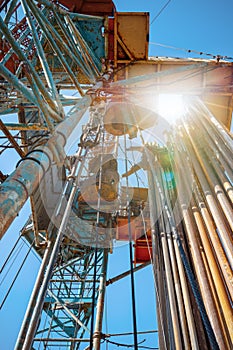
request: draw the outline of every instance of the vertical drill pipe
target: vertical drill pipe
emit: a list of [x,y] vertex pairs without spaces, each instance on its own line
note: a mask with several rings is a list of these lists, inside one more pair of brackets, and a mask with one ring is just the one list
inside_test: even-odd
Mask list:
[[[233,212],[232,207],[227,198],[219,181],[217,180],[213,170],[205,160],[204,156],[203,159],[203,166],[204,164],[206,174],[208,174],[208,178],[212,186],[220,205],[224,213],[228,223],[232,230],[233,232]],[[232,189],[232,187],[228,189]]]
[[180,322],[183,337],[184,345],[184,349],[186,350],[190,349],[190,345],[189,334],[187,326],[184,305],[183,301],[182,292],[180,281],[177,264],[175,255],[174,250],[172,235],[171,233],[167,234],[168,248],[171,261],[171,267],[173,272],[174,284],[176,295],[176,296],[178,307]]
[[199,209],[208,232],[208,238],[210,241],[214,251],[216,258],[217,256],[217,261],[221,270],[224,280],[229,291],[230,295],[233,295],[233,274],[220,240],[218,235],[216,231],[216,226],[215,226],[212,218],[207,208],[199,190],[198,189],[197,184],[195,184],[194,187],[194,196],[199,207]]
[[[193,295],[197,304],[201,317],[203,324],[208,335],[209,340],[213,349],[219,349],[218,345],[216,341],[214,333],[205,309],[203,301],[196,281],[189,262],[183,246],[183,244],[178,233],[176,226],[178,224],[173,220],[175,219],[172,208],[171,208],[169,203],[163,193],[159,193],[163,204],[163,209],[169,224],[172,230],[173,235],[176,240],[177,245],[179,249],[179,253],[181,257],[183,264],[185,268],[186,276],[188,279],[192,289]],[[198,327],[199,342],[201,339],[203,349],[207,349],[205,335],[202,327]],[[183,193],[182,188],[179,188],[179,192]],[[155,181],[158,182],[156,176],[155,177]],[[158,184],[158,189],[162,188]],[[199,317],[199,313],[195,316]]]
[[229,178],[233,181],[233,175],[232,164],[231,160],[224,151],[221,146],[221,143],[216,144],[213,140],[214,135],[208,132],[208,130],[207,129],[208,141],[209,146],[213,151],[213,152],[216,157],[218,161],[225,170],[227,173]]
[[174,238],[174,246],[176,258],[178,269],[179,276],[181,283],[182,293],[184,301],[185,312],[187,320],[188,327],[191,346],[191,350],[200,350],[199,346],[198,341],[195,324],[193,315],[192,310],[192,306],[191,304],[189,292],[187,284],[187,280],[185,274],[184,268],[182,263],[179,251],[176,240]]
[[[195,203],[192,203],[192,209],[195,221],[198,228],[200,238],[203,245],[204,251],[207,258],[207,263],[211,273],[210,276],[214,283],[214,291],[212,287],[213,295],[214,293],[217,300],[217,304],[219,316],[221,320],[223,329],[225,333],[226,343],[228,342],[229,337],[231,337],[231,345],[228,344],[229,349],[233,344],[233,324],[232,322],[233,318],[233,314],[232,310],[226,291],[225,287],[223,282],[214,256],[211,247],[210,243],[207,236],[205,227],[200,213],[198,209],[195,205]],[[224,326],[227,325],[227,327]]]
[[200,117],[198,110],[194,109],[193,113],[194,113],[192,120],[198,121],[198,127],[200,130],[200,123],[203,128],[204,134],[206,141],[208,140],[208,144],[211,149],[212,149],[218,160],[222,165],[225,169],[232,180],[233,182],[232,160],[232,151],[229,155],[229,152],[224,143],[220,138],[218,134],[216,134],[216,129],[211,125],[209,121],[203,118],[202,115]]
[[186,179],[181,173],[180,168],[184,165],[182,159],[177,157],[177,153],[175,153],[175,161],[177,173],[183,184],[183,193],[179,193],[180,197],[179,199],[184,222],[185,226],[185,230],[189,241],[192,258],[198,281],[203,299],[207,312],[209,318],[218,343],[220,349],[223,350],[227,349],[221,324],[219,321],[218,314],[213,299],[204,265],[200,251],[196,232],[198,232],[198,229],[188,208],[186,191],[188,185]]
[[196,140],[194,134],[189,127],[185,124],[185,128],[188,135],[189,135],[192,146],[195,152],[197,158],[202,168],[206,178],[210,185],[213,189],[219,202],[227,220],[233,232],[233,212],[230,204],[213,170],[207,160],[201,149],[200,144],[201,140],[200,139]]
[[[155,171],[153,173],[155,182],[157,186],[159,195],[161,199],[163,206],[164,213],[168,222],[172,229],[174,236],[177,240],[178,245],[183,264],[184,264],[186,274],[189,281],[196,301],[198,306],[205,329],[207,333],[210,344],[213,349],[219,349],[219,347],[208,316],[204,305],[202,297],[191,267],[186,254],[183,247],[182,242],[178,234],[175,221],[174,222],[174,217],[173,212],[169,206],[169,204],[166,199],[166,198],[161,190],[161,187],[157,178]],[[186,201],[189,199],[185,197]]]
[[158,219],[155,215],[158,213],[156,205],[156,198],[154,189],[154,185],[152,175],[150,170],[147,172],[148,176],[148,193],[149,199],[150,217],[151,225],[152,247],[153,260],[152,264],[155,284],[156,294],[156,305],[158,326],[159,340],[159,346],[161,350],[166,350],[168,347],[168,337],[165,331],[166,330],[165,323],[166,323],[165,318],[164,306],[167,304],[161,301],[165,295],[162,291],[162,287],[164,283],[162,276],[163,265],[159,262],[159,251],[160,249],[158,239],[158,235],[156,235],[156,225],[158,228]]
[[[224,134],[227,134],[227,141],[223,138],[219,129],[216,125],[211,122],[212,117],[216,120],[207,108],[204,105],[204,110],[198,106],[191,105],[190,108],[192,115],[198,123],[200,126],[200,123],[209,135],[211,139],[217,147],[217,148],[221,147],[220,148],[221,151],[224,156],[229,156],[231,160],[232,158],[232,140],[230,136],[226,130],[224,130]],[[219,127],[222,129],[222,126]],[[220,125],[218,121],[217,123]],[[227,157],[226,160],[228,161]]]
[[224,170],[221,166],[217,159],[213,154],[210,159],[210,157],[209,156],[209,161],[210,161],[213,167],[225,190],[226,194],[233,205],[233,189],[232,185],[229,181],[228,177],[226,175]]
[[193,224],[191,217],[187,209],[182,204],[182,211],[184,219],[185,226],[187,234],[191,247],[191,252],[197,277],[199,284],[204,303],[207,311],[208,316],[219,346],[220,350],[226,350],[226,343],[224,340],[222,329],[214,303],[209,285],[202,258],[200,252],[199,247],[196,241],[195,234],[196,229]]
[[203,111],[203,113],[202,114],[207,122],[211,122],[214,126],[214,128],[229,150],[231,153],[233,150],[233,141],[228,131],[214,116],[200,99],[199,101],[201,112]]
[[[199,340],[197,335],[197,331],[194,319],[194,315],[193,313],[190,292],[188,288],[187,280],[184,269],[177,242],[177,240],[173,232],[172,236],[175,254],[180,281],[182,292],[183,299],[189,334],[191,346],[191,349],[195,350],[199,350]],[[177,224],[177,230],[180,237],[184,237],[183,226],[179,224],[181,215],[180,212],[180,208],[173,209],[174,219]],[[173,189],[173,197],[176,198],[176,193]],[[202,342],[202,344],[203,349],[207,347]],[[171,142],[167,144],[171,146]],[[171,152],[173,150],[168,150]],[[173,163],[171,161],[171,166]]]
[[177,310],[176,301],[173,283],[173,279],[171,267],[171,263],[169,258],[169,254],[168,250],[166,233],[164,232],[160,232],[160,234],[162,245],[164,259],[166,278],[168,289],[168,294],[171,313],[172,324],[173,328],[174,337],[175,345],[175,349],[183,349],[182,344],[180,332],[179,322]]
[[[202,131],[202,148],[207,157],[212,165],[217,175],[222,183],[227,195],[233,204],[233,190],[232,185],[229,181],[229,178],[233,183],[233,173],[232,169],[227,162],[227,161],[231,163],[232,163],[230,159],[226,156],[224,152],[221,152],[221,148],[222,142],[218,143],[218,149],[216,144],[214,143],[212,139],[213,133],[209,132],[208,128],[205,128],[205,126],[203,123],[204,129],[206,131],[204,135]],[[202,124],[203,121],[200,117],[199,120]],[[192,118],[192,122],[195,122],[195,118]],[[224,159],[224,155],[226,159],[225,161]],[[196,122],[196,127],[197,127],[197,123]]]
[[[172,234],[171,227],[168,225],[170,232],[168,233],[167,231],[167,239],[170,259],[171,261],[171,266],[173,274],[174,284],[176,296],[179,315],[181,331],[183,336],[184,346],[185,349],[190,349],[190,345],[189,334],[186,321],[184,305],[183,301],[182,292],[178,270],[176,258],[174,250],[174,246],[173,243],[174,239],[174,235]],[[167,189],[165,180],[161,176],[160,179],[161,183],[163,180],[163,190],[167,199],[168,202],[170,202],[169,205],[171,208],[171,196]],[[163,169],[160,170],[163,171]]]
[[[215,252],[216,256],[227,286],[229,290],[230,295],[233,295],[233,276],[231,267],[229,262],[226,256],[226,252],[224,250],[222,246],[222,242],[221,242],[216,230],[216,227],[212,218],[207,208],[199,187],[197,186],[199,181],[201,187],[206,180],[203,176],[203,174],[199,172],[198,182],[197,181],[194,175],[194,171],[192,166],[186,156],[186,161],[183,165],[184,169],[189,163],[187,171],[189,173],[193,176],[193,187],[194,195],[198,204],[202,216],[207,229],[209,239],[211,242]],[[210,196],[212,192],[208,191],[208,186],[206,190],[207,195]],[[185,158],[185,154],[180,156],[181,161]],[[177,147],[175,146],[176,152],[178,152]],[[179,139],[181,139],[178,134]],[[192,158],[191,156],[188,158]]]
[[[170,258],[168,248],[166,228],[166,224],[163,217],[163,214],[161,214],[162,225],[162,229],[160,232],[160,237],[161,241],[165,267],[165,274],[167,283],[168,291],[168,295],[170,307],[171,317],[173,329],[174,339],[176,349],[183,349],[182,343],[181,334],[177,309],[177,301],[175,295],[173,278]],[[159,192],[163,190],[161,184],[161,177],[160,170],[158,167],[158,161],[156,166],[155,162],[152,166],[153,166],[154,175],[158,180],[160,186],[159,188],[157,182],[154,178],[154,183],[156,187],[156,192]],[[159,200],[161,209],[162,209],[162,205],[161,200]]]
[[97,301],[96,316],[95,330],[93,338],[94,338],[93,344],[95,350],[100,350],[101,338],[102,326],[104,310],[105,293],[106,287],[106,276],[107,272],[108,256],[108,252],[106,249],[104,250],[103,259],[102,271],[101,273],[99,286],[98,299]]
[[233,246],[231,241],[229,228],[227,226],[224,219],[223,214],[219,209],[214,198],[210,187],[201,167],[191,146],[186,138],[184,142],[188,150],[190,157],[192,163],[196,174],[198,178],[205,196],[207,202],[219,232],[225,250],[231,266],[233,266],[233,260],[232,256]]

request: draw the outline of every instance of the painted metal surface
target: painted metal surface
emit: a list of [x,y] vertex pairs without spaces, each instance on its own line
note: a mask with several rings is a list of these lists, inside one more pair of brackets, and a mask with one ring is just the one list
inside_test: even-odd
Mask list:
[[69,0],[59,0],[59,3],[63,5],[68,8],[71,12],[75,12],[80,13],[91,15],[110,16],[112,16],[114,12],[114,3],[110,0],[95,1],[91,0],[81,1],[81,2],[77,0],[73,1]]
[[118,64],[133,60],[148,60],[148,52],[149,30],[149,14],[145,13],[129,12],[130,13],[116,12],[114,19],[114,33],[115,39],[114,51],[115,49],[114,61]]
[[[110,163],[106,162],[106,169],[97,156],[103,144],[96,147],[100,139],[83,138],[80,143],[84,149],[94,147],[83,155],[82,164],[85,171],[80,173],[79,189],[74,188],[67,193],[69,205],[57,232],[49,219],[43,230],[43,239],[37,248],[42,257],[45,253],[44,246],[53,233],[58,233],[55,252],[42,268],[35,287],[27,336],[21,336],[24,348],[30,348],[35,334],[41,310],[49,316],[48,328],[39,327],[35,344],[63,342],[63,347],[80,347],[81,339],[89,332],[88,323],[98,295],[98,313],[96,321],[96,337],[94,341],[97,350],[100,344],[106,265],[103,270],[102,250],[98,251],[99,259],[96,265],[92,248],[98,231],[101,237],[98,242],[102,248],[111,248],[112,239],[131,239],[130,229],[135,243],[135,264],[152,260],[154,276],[158,288],[156,293],[160,343],[160,348],[185,349],[230,349],[232,345],[232,270],[232,210],[230,201],[232,200],[231,139],[227,132],[203,106],[199,100],[194,106],[188,120],[184,121],[173,130],[166,145],[169,152],[169,159],[163,160],[157,149],[143,145],[144,152],[150,155],[150,167],[143,168],[148,174],[148,186],[149,192],[148,209],[141,214],[142,202],[147,195],[147,188],[138,187],[134,194],[129,206],[119,207],[123,196],[118,195],[119,177],[117,165],[109,171]],[[64,146],[67,139],[89,105],[94,105],[96,96],[101,100],[104,94],[114,94],[121,98],[123,91],[139,103],[153,107],[149,97],[158,91],[200,95],[211,111],[229,128],[232,109],[232,64],[222,62],[170,59],[148,59],[148,14],[117,13],[109,21],[68,12],[45,0],[39,2],[43,9],[38,11],[37,3],[23,0],[26,16],[33,35],[25,42],[29,27],[25,19],[21,17],[10,32],[7,23],[14,12],[11,8],[2,22],[1,29],[8,41],[5,47],[0,68],[8,94],[5,100],[7,112],[15,107],[13,102],[9,107],[8,102],[11,93],[17,91],[21,96],[14,96],[15,105],[22,111],[24,102],[26,114],[19,127],[24,131],[34,127],[26,122],[33,116],[36,123],[41,111],[44,118],[43,124],[50,132],[47,144],[35,148],[18,166],[15,172],[6,179],[2,176],[3,183],[0,190],[2,235],[10,224],[30,194],[32,194],[53,160],[60,167],[67,162]],[[104,54],[114,61],[114,68],[121,68],[114,77],[116,81],[112,83],[100,82],[81,99],[67,118],[54,128],[63,119],[62,104],[66,100],[57,94],[61,83],[84,95],[83,83],[90,85],[99,75]],[[116,154],[115,136],[124,136],[128,118],[138,132],[128,132],[133,139],[140,135],[143,128],[126,116],[127,108],[122,108],[120,121],[121,127],[115,128],[114,119],[104,121],[101,135],[108,135],[113,144],[107,151]],[[112,1],[105,1],[104,11],[99,2],[87,1],[83,3],[64,1],[69,10],[100,14],[113,12]],[[97,161],[99,168],[98,175],[88,167],[93,158]],[[95,282],[98,286],[101,280],[101,294],[90,297]],[[200,294],[194,287],[190,271],[196,274]],[[141,169],[137,163],[124,177],[128,177]],[[30,242],[33,238],[32,228],[28,226],[25,235]],[[30,20],[29,10],[38,24],[37,28]],[[200,125],[204,128],[197,135],[192,131]],[[36,109],[34,115],[29,110],[29,101]],[[129,150],[125,147],[122,153],[126,158]],[[188,251],[188,258],[184,264],[184,251]],[[97,278],[94,282],[94,268],[98,269]],[[63,339],[56,337],[56,331],[62,333]],[[43,339],[40,333],[49,331]],[[135,27],[139,32],[140,36],[135,36]],[[166,180],[172,172],[172,180]],[[101,211],[101,200],[105,201]],[[42,289],[37,288],[42,283]]]

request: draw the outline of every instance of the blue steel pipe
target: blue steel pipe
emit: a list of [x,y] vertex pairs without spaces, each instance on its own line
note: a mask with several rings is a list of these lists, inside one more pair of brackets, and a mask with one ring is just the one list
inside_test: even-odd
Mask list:
[[[47,171],[53,158],[53,154],[49,146],[50,141],[55,139],[55,145],[63,146],[64,148],[67,139],[80,121],[87,108],[89,107],[91,100],[91,96],[87,95],[80,100],[76,106],[76,110],[72,114],[59,124],[55,130],[55,134],[53,134],[43,148],[40,146],[36,148],[21,161],[15,171],[4,181],[0,187],[0,239],[1,239],[10,225],[13,221],[28,198],[38,186],[43,173]],[[65,152],[62,153],[61,157],[65,158]]]

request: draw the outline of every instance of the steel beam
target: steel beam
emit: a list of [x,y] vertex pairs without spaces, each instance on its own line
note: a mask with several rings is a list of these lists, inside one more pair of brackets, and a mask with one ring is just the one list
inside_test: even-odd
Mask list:
[[13,147],[14,147],[16,151],[19,155],[19,156],[23,158],[26,154],[20,147],[17,142],[16,142],[14,138],[8,130],[6,126],[2,121],[0,118],[0,128],[8,139]]
[[[106,284],[107,286],[116,282],[117,281],[121,280],[123,278],[128,276],[129,274],[130,276],[131,271],[129,270],[125,272],[106,281]],[[140,265],[139,265],[133,269],[134,272],[138,271],[150,265],[152,263],[149,261],[145,263],[144,263]]]
[[[65,70],[70,77],[70,78],[79,92],[81,96],[85,95],[79,83],[70,66],[64,57],[64,52],[66,52],[68,56],[69,55],[71,54],[73,59],[77,61],[67,45],[65,44],[63,40],[54,29],[50,24],[48,20],[42,13],[37,11],[38,10],[34,4],[30,1],[27,1],[27,3],[34,15],[38,23],[49,41],[54,51],[57,55]],[[56,40],[58,40],[60,44],[57,44]],[[80,64],[79,60],[76,64]],[[63,51],[59,48],[61,47],[64,51]]]
[[42,125],[38,123],[27,123],[29,124],[21,123],[4,123],[6,128],[9,130],[29,131],[32,130],[48,130],[48,127],[44,125]]
[[[39,76],[32,64],[27,58],[21,49],[19,44],[18,43],[14,38],[2,19],[0,16],[0,26],[1,30],[4,34],[11,45],[14,51],[18,56],[21,61],[25,63],[30,71],[30,73],[33,77],[33,78],[42,94],[46,100],[53,110],[55,116],[56,107],[56,106],[50,95],[46,89]],[[57,116],[57,120],[60,120],[59,115],[56,115]]]
[[46,58],[41,42],[38,36],[38,33],[33,20],[30,13],[29,9],[25,0],[22,0],[22,6],[24,10],[29,27],[30,28],[37,51],[38,57],[40,61],[42,67],[44,71],[45,77],[48,84],[49,89],[55,102],[56,102],[59,114],[62,117],[64,117],[64,111],[60,100],[59,97],[56,86],[54,82],[53,77]]

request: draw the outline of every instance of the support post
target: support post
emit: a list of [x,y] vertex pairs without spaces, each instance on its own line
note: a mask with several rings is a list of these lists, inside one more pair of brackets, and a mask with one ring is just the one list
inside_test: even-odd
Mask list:
[[104,308],[105,295],[106,287],[106,278],[107,270],[108,256],[108,252],[105,248],[104,253],[103,259],[102,272],[100,278],[99,291],[97,303],[96,319],[95,326],[95,330],[94,334],[93,339],[94,350],[100,350],[101,337]]
[[37,279],[35,283],[27,309],[25,315],[22,326],[21,327],[14,350],[21,350],[28,330],[29,325],[33,312],[39,292],[44,276],[46,268],[48,264],[51,254],[53,247],[53,245],[51,241],[49,241],[45,251],[44,255],[38,274]]

